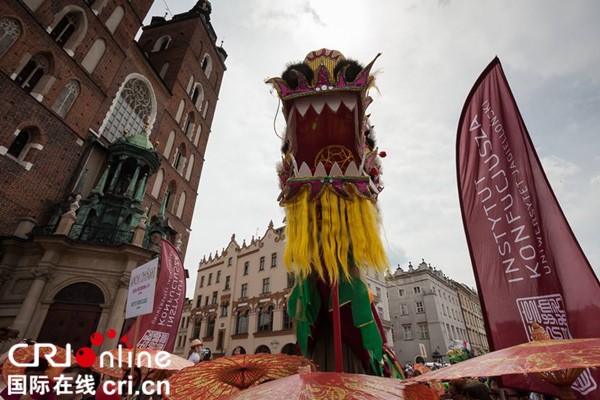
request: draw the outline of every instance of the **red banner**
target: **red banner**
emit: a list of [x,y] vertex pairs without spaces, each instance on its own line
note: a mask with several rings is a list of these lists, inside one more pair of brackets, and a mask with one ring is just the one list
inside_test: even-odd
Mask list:
[[[141,316],[137,347],[167,351],[172,352],[174,348],[178,329],[185,302],[185,291],[186,287],[184,266],[178,253],[171,243],[162,239],[160,262],[155,294],[153,312],[149,314]],[[134,340],[135,328],[135,322],[126,334],[130,342]]]
[[[496,57],[478,79],[467,98],[458,126],[457,149],[457,171],[459,194],[464,226],[491,348],[498,350],[531,340],[532,323],[536,321],[554,338],[575,338],[598,337],[600,332],[600,284],[570,228],[545,175],[499,61]],[[572,386],[579,398],[600,399],[600,371],[586,370]],[[507,385],[541,391],[548,390],[549,386],[520,377],[511,379]]]

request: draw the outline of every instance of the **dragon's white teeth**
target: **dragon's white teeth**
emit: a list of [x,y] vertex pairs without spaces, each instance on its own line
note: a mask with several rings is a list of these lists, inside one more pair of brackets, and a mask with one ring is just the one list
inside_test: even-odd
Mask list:
[[342,176],[343,174],[342,170],[341,169],[337,163],[334,163],[330,171],[330,176]]
[[302,117],[303,117],[311,106],[319,115],[321,112],[326,104],[332,111],[337,112],[342,101],[346,107],[351,110],[355,110],[357,103],[357,99],[354,94],[346,93],[337,93],[331,95],[306,97],[300,98],[294,101],[294,107]]
[[307,162],[303,162],[299,170],[298,175],[298,176],[305,177],[312,176],[310,169],[306,163]]
[[322,162],[319,162],[315,171],[314,176],[320,177],[325,176],[327,176],[327,173],[324,166]]
[[294,176],[298,176],[298,168],[297,163],[293,155],[290,154],[290,156],[293,168],[294,174]]
[[345,175],[348,176],[359,176],[360,174],[358,169],[355,163],[354,162],[350,162],[345,172]]

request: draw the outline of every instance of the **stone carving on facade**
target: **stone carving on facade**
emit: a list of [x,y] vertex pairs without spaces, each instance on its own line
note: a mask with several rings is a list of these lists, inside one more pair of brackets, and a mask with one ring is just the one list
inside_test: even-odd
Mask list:
[[116,284],[117,288],[128,287],[129,287],[130,279],[130,277],[128,276],[121,276],[116,282]]
[[39,279],[47,281],[46,282],[50,281],[54,278],[54,274],[52,270],[49,268],[45,267],[41,267],[39,268],[33,268],[31,271],[35,279]]
[[148,217],[149,207],[145,207],[142,215],[139,222],[138,227],[142,229],[146,229],[147,228],[147,224],[146,223],[148,219]]
[[174,245],[175,249],[179,252],[181,252],[182,240],[182,234],[177,232]]
[[79,208],[80,208],[80,204],[79,202],[81,199],[81,195],[77,194],[74,201],[69,205],[69,211],[65,212],[65,216],[69,216],[73,218],[76,218],[76,213]]

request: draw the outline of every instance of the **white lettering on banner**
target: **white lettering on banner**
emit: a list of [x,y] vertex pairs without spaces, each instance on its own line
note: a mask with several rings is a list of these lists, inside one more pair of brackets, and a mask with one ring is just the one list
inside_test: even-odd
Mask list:
[[[533,322],[536,322],[547,332],[551,339],[572,339],[568,324],[566,311],[564,307],[564,302],[561,294],[553,294],[542,296],[515,299],[517,304],[528,340],[532,341]],[[583,395],[588,394],[597,388],[597,384],[593,378],[589,369],[585,369],[571,387]]]
[[[545,246],[534,205],[528,188],[524,180],[519,177],[521,167],[517,165],[501,121],[492,108],[487,99],[482,105],[484,120],[481,120],[478,114],[473,117],[469,128],[478,147],[478,155],[482,159],[485,173],[474,181],[476,193],[490,226],[490,232],[495,242],[505,277],[509,283],[522,282],[525,278],[534,279],[553,273],[546,257]],[[515,202],[514,193],[518,193],[516,201],[521,201],[525,207],[526,214],[520,214]],[[501,153],[494,152],[494,143],[500,144]],[[501,156],[505,163],[507,168],[501,166]],[[499,202],[495,200],[494,193],[499,197]]]
[[[54,360],[54,357],[57,353],[57,348],[54,344],[48,343],[34,343],[34,357],[32,361],[28,363],[21,363],[14,358],[14,352],[19,349],[29,347],[30,345],[23,343],[13,345],[9,350],[8,355],[9,362],[18,367],[22,367],[39,366],[39,358],[41,353],[46,360],[47,360],[50,366],[55,367],[67,367],[71,365],[71,357],[72,351],[71,346],[68,342],[65,346],[66,353],[65,362],[61,363]],[[51,349],[51,351],[44,354],[44,353],[39,350],[43,348]]]

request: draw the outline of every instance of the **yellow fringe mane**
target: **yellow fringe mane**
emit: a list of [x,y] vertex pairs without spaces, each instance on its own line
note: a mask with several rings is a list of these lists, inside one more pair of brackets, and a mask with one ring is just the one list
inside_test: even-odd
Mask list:
[[[327,187],[317,201],[309,201],[309,190],[303,190],[296,198],[285,205],[287,219],[286,232],[287,240],[284,257],[287,268],[301,277],[306,277],[315,273],[321,280],[338,281],[340,272],[348,279],[353,268],[365,269],[372,268],[382,272],[388,268],[388,260],[379,235],[379,213],[372,201],[361,197],[352,191],[349,199],[342,198]],[[349,261],[350,252],[355,262],[352,266]],[[317,210],[320,205],[321,220],[317,216]]]

